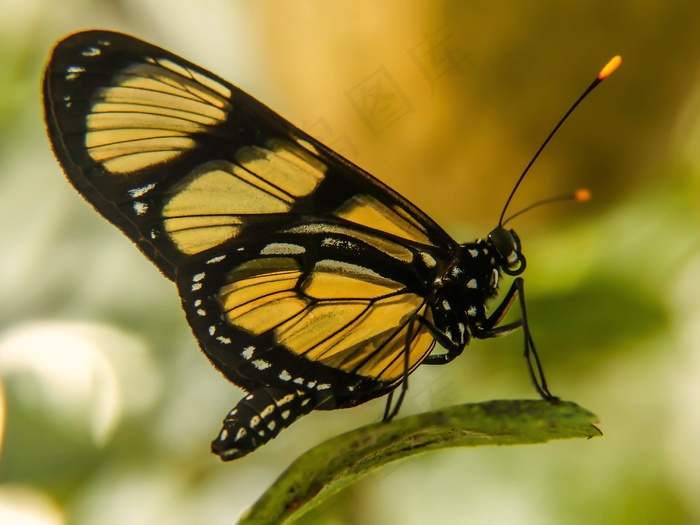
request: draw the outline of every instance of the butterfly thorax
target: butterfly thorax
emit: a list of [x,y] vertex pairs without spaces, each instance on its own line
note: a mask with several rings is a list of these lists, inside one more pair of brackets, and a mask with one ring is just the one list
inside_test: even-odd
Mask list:
[[468,343],[470,334],[474,333],[475,329],[485,321],[487,316],[486,303],[496,295],[501,274],[500,256],[489,240],[480,239],[474,242],[462,244],[457,254],[446,268],[436,278],[434,284],[434,293],[430,300],[434,326],[457,346],[462,347]]

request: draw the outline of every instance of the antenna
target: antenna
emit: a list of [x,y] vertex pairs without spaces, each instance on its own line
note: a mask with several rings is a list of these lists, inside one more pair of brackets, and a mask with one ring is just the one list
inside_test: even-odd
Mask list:
[[[598,74],[596,78],[573,104],[556,125],[546,138],[526,167],[516,182],[504,206],[499,218],[498,227],[503,226],[505,214],[510,203],[525,176],[544,149],[562,125],[576,108],[591,92],[596,87],[616,70],[622,62],[622,58],[618,55],[610,60]],[[550,198],[545,201],[541,201],[530,206],[510,217],[509,220],[518,215],[531,208],[550,201]],[[563,200],[563,198],[555,198],[552,200]]]
[[544,199],[535,202],[529,205],[508,217],[507,219],[503,220],[501,226],[503,227],[513,219],[534,208],[555,202],[566,201],[572,200],[576,202],[585,202],[591,199],[591,193],[588,189],[582,188],[584,189],[579,189],[573,192]]

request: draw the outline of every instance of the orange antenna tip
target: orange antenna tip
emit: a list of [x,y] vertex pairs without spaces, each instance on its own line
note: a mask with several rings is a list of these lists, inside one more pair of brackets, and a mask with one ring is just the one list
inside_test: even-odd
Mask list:
[[575,191],[573,195],[574,200],[578,202],[585,202],[591,199],[591,194],[590,190],[586,189],[580,189],[576,191]]
[[597,78],[600,80],[603,80],[612,74],[620,65],[622,61],[622,58],[619,54],[610,60],[599,73]]

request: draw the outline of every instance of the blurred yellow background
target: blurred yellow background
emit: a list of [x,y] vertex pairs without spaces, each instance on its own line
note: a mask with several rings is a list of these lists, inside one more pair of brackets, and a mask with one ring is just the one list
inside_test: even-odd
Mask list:
[[[700,524],[700,124],[700,3],[689,0],[670,2],[468,2],[272,1],[0,0],[0,295],[0,524],[231,524],[296,456],[326,438],[381,418],[383,399],[352,410],[308,415],[250,457],[225,465],[208,452],[223,417],[242,395],[207,364],[187,326],[175,290],[123,235],[92,211],[70,187],[50,151],[41,115],[40,78],[52,44],[67,33],[92,27],[124,31],[175,52],[231,81],[401,192],[463,242],[486,234],[494,225],[513,183],[557,120],[613,54],[623,55],[623,66],[587,99],[554,139],[521,187],[512,212],[536,200],[581,187],[591,188],[594,200],[586,204],[554,204],[513,221],[525,247],[529,317],[552,391],[597,413],[603,438],[525,447],[450,450],[432,453],[388,467],[344,491],[301,521],[312,524]],[[486,399],[535,397],[522,360],[519,334],[496,341],[473,341],[463,356],[446,367],[425,367],[414,374],[402,414]]]

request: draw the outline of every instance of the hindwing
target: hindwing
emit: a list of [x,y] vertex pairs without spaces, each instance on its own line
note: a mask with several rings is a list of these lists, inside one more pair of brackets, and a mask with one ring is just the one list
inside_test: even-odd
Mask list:
[[[248,390],[260,385],[311,389],[328,395],[327,408],[351,406],[385,392],[401,381],[407,369],[412,371],[434,347],[435,340],[425,326],[412,321],[418,316],[431,319],[425,296],[410,263],[402,262],[382,250],[390,241],[379,239],[381,248],[371,243],[373,237],[362,231],[358,237],[354,229],[342,229],[335,225],[314,223],[314,233],[309,232],[304,224],[280,229],[262,239],[253,240],[233,251],[213,250],[180,275],[178,283],[188,319],[206,352],[224,374]],[[408,363],[403,359],[408,351]]]

